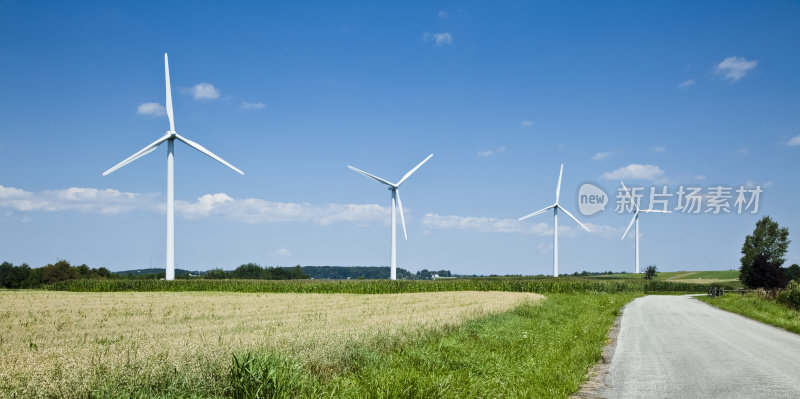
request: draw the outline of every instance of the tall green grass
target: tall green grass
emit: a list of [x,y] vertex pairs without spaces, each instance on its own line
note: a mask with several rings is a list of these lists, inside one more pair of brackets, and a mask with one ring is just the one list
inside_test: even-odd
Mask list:
[[255,293],[343,293],[366,294],[401,293],[455,291],[497,291],[551,293],[621,293],[628,292],[641,293],[670,291],[707,292],[709,285],[683,283],[664,281],[624,280],[603,280],[566,277],[556,278],[520,278],[476,278],[449,280],[426,281],[350,280],[341,281],[299,280],[277,281],[251,280],[180,280],[170,281],[140,280],[72,280],[59,282],[46,286],[47,290],[82,292],[174,292],[209,291]]

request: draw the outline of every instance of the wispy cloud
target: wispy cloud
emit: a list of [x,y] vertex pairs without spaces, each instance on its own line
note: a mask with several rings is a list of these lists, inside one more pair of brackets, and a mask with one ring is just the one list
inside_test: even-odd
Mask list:
[[0,184],[0,208],[8,209],[21,212],[31,212],[40,211],[44,212],[77,211],[86,213],[113,214],[128,212],[138,209],[157,210],[156,194],[138,194],[109,189],[81,188],[75,187],[57,190],[47,190],[36,193],[12,187],[5,187]]
[[663,153],[667,150],[666,149],[664,146],[660,146],[654,146],[650,147],[650,151],[658,153]]
[[[235,199],[224,193],[205,194],[193,201],[175,200],[176,214],[187,219],[218,218],[251,224],[292,222],[322,225],[329,225],[337,223],[350,223],[358,225],[387,225],[390,219],[390,209],[376,204],[336,204],[316,205],[301,203],[274,202],[256,198]],[[23,213],[71,211],[99,214],[118,214],[136,211],[165,213],[164,198],[155,193],[141,194],[108,189],[82,188],[74,187],[66,189],[32,192],[12,187],[0,186],[0,209]],[[406,211],[406,217],[411,212]]]
[[164,107],[158,103],[153,102],[144,103],[140,104],[137,108],[137,114],[156,116],[162,116],[166,115],[165,107]]
[[275,255],[282,256],[286,256],[291,255],[291,251],[289,249],[285,248],[280,248],[274,252]]
[[452,36],[449,32],[437,33],[432,33],[426,32],[423,36],[423,40],[427,42],[428,41],[433,41],[436,46],[439,47],[446,45],[452,44]]
[[449,15],[449,13],[445,10],[440,10],[437,14],[440,19],[446,19]]
[[593,161],[598,160],[603,160],[608,158],[612,155],[611,154],[610,152],[597,152],[592,158]]
[[737,149],[737,153],[741,156],[749,156],[750,154],[748,148],[744,147],[743,147],[738,150]]
[[800,146],[800,135],[799,135],[792,137],[786,144],[786,145],[791,146]]
[[683,89],[687,89],[695,85],[695,83],[696,83],[694,79],[689,79],[680,83],[677,87]]
[[478,156],[484,158],[504,152],[506,148],[505,146],[501,146],[501,147],[495,150],[491,150],[479,151],[477,153]]
[[[422,220],[422,226],[428,229],[453,230],[492,233],[514,233],[546,236],[554,234],[552,226],[544,222],[521,222],[516,219],[507,218],[503,219],[490,217],[481,217],[450,215],[440,215],[432,213],[427,213]],[[615,235],[619,230],[609,226],[584,223],[591,233],[598,233],[604,236]],[[586,233],[582,228],[562,225],[559,229],[559,236],[572,237]]]
[[664,172],[662,169],[655,165],[630,164],[624,167],[608,172],[603,173],[601,177],[602,179],[611,180],[637,179],[655,181],[663,178]]
[[181,89],[182,92],[187,93],[192,95],[195,100],[206,100],[215,99],[220,97],[220,92],[212,83],[202,82],[190,88]]
[[722,62],[715,66],[714,72],[733,82],[736,82],[746,76],[748,72],[757,66],[758,62],[757,60],[747,60],[742,57],[734,57],[726,57]]
[[528,120],[523,120],[520,125],[523,127],[529,127],[533,125],[532,121]]
[[245,101],[243,101],[240,107],[243,109],[250,110],[257,110],[264,109],[265,105],[261,102],[256,103],[252,103]]
[[423,227],[431,229],[436,229],[459,230],[481,232],[507,233],[542,234],[553,230],[549,225],[543,222],[535,223],[524,223],[512,218],[503,219],[488,217],[479,217],[448,215],[440,215],[432,213],[427,213],[422,220]]

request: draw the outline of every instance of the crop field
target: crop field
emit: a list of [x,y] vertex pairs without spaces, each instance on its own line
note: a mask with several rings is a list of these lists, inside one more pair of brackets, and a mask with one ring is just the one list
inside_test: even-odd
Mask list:
[[530,293],[496,292],[446,292],[376,295],[321,294],[246,294],[215,292],[190,293],[172,292],[81,293],[40,291],[0,291],[0,359],[0,397],[81,397],[111,389],[125,391],[184,389],[164,385],[179,384],[199,392],[223,393],[232,354],[248,352],[276,353],[299,360],[302,366],[320,373],[342,362],[352,346],[389,347],[413,340],[424,334],[484,316],[542,300],[543,296]]

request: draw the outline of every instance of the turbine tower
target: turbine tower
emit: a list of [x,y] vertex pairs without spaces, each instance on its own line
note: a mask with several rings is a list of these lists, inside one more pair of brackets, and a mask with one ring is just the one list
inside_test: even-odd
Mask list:
[[634,214],[630,222],[622,236],[621,241],[625,238],[632,225],[635,223],[635,273],[640,273],[639,252],[639,213],[670,213],[670,211],[649,209],[643,210],[639,209],[634,200],[632,195],[622,181],[621,184],[628,198],[630,198],[632,206],[634,210]]
[[390,280],[396,280],[396,213],[395,206],[399,208],[402,225],[405,239],[407,240],[407,235],[402,205],[399,194],[399,186],[435,154],[431,154],[408,172],[396,183],[392,183],[386,180],[361,170],[349,165],[347,167],[380,183],[387,185],[391,193],[391,213],[392,217],[391,236],[392,241],[390,261]]
[[569,212],[559,204],[560,190],[564,164],[562,164],[561,167],[556,192],[556,200],[554,204],[520,218],[517,220],[521,221],[536,215],[543,213],[549,209],[553,209],[554,220],[553,257],[553,277],[559,277],[558,264],[558,210],[560,209],[588,232],[590,230]]
[[164,54],[166,91],[166,110],[170,125],[169,130],[159,139],[129,157],[113,167],[103,172],[103,176],[107,175],[143,156],[153,151],[164,142],[168,143],[167,162],[167,226],[166,249],[166,280],[174,280],[174,143],[176,139],[227,166],[240,174],[245,175],[242,171],[235,167],[197,143],[190,140],[180,135],[175,132],[171,91],[167,53]]

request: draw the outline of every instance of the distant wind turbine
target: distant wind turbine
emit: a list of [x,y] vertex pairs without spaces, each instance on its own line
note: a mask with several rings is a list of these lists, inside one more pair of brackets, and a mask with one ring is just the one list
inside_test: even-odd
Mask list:
[[197,143],[183,137],[175,132],[168,61],[166,52],[164,56],[165,68],[166,94],[166,109],[170,125],[170,129],[162,137],[103,173],[103,177],[153,151],[164,142],[168,143],[167,166],[167,227],[166,250],[166,280],[174,280],[174,143],[176,139],[183,142],[193,148],[227,166],[240,174],[245,175],[242,171],[235,167]]
[[560,190],[564,166],[562,163],[557,186],[555,203],[549,206],[520,218],[518,219],[521,221],[544,212],[550,209],[554,209],[554,231],[553,246],[554,244],[553,253],[553,277],[559,277],[558,264],[558,210],[560,209],[564,212],[588,232],[590,230],[559,204]]
[[632,206],[635,211],[633,216],[630,222],[620,240],[624,240],[624,239],[634,223],[635,223],[635,273],[640,273],[639,252],[639,213],[670,213],[670,211],[649,209],[644,210],[640,210],[627,187],[626,187],[622,181],[621,184],[628,198],[630,198]]
[[407,235],[402,205],[399,194],[399,186],[435,154],[431,154],[408,172],[396,183],[392,183],[386,180],[361,170],[349,165],[347,167],[380,183],[387,185],[391,193],[391,209],[392,221],[391,232],[392,242],[390,264],[391,268],[390,275],[390,280],[396,280],[396,212],[395,210],[396,204],[399,209],[405,239],[407,240]]

